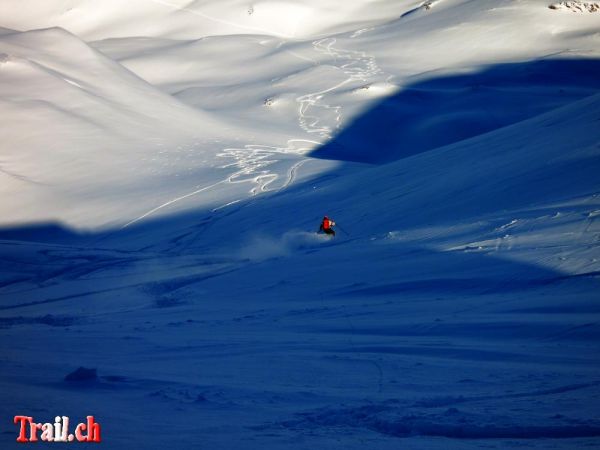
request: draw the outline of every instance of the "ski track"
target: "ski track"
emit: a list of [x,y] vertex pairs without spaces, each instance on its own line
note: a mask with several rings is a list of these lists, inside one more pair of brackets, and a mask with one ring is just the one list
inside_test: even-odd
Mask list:
[[[358,81],[364,82],[377,75],[383,73],[377,64],[375,58],[366,53],[335,48],[337,40],[333,38],[325,38],[314,41],[312,45],[317,52],[325,55],[336,63],[346,61],[338,67],[349,77],[342,82],[323,90],[297,97],[295,101],[299,104],[298,113],[299,126],[308,134],[314,134],[318,135],[319,140],[297,139],[290,139],[285,147],[277,147],[254,144],[248,144],[241,148],[226,148],[217,156],[227,158],[233,158],[235,161],[220,168],[237,167],[237,171],[228,177],[227,182],[232,183],[252,182],[257,185],[250,190],[251,196],[270,191],[268,186],[278,179],[279,175],[267,169],[271,165],[278,162],[277,155],[288,154],[300,156],[329,140],[334,130],[339,129],[342,121],[342,107],[331,105],[323,101],[326,94],[333,92],[347,84]],[[278,190],[284,189],[293,183],[297,170],[302,164],[295,162],[288,171],[288,179]],[[322,114],[318,113],[319,109],[326,112],[334,111],[334,124],[323,123]],[[304,163],[308,159],[304,159],[299,162]]]
[[[248,193],[252,196],[271,191],[277,191],[287,188],[294,182],[299,168],[310,159],[301,156],[330,139],[333,132],[342,125],[342,107],[325,103],[325,96],[348,84],[358,82],[364,83],[376,76],[384,73],[378,66],[374,57],[364,52],[336,48],[337,39],[329,37],[315,40],[312,44],[315,51],[326,56],[328,64],[333,64],[344,72],[348,79],[326,89],[296,97],[298,105],[298,120],[300,128],[309,135],[316,135],[317,139],[296,138],[288,140],[285,146],[280,147],[258,144],[247,144],[242,147],[224,148],[216,157],[233,159],[233,161],[217,167],[221,169],[233,168],[237,169],[225,179],[170,200],[150,210],[122,226],[123,229],[144,219],[162,209],[180,201],[209,190],[222,184],[250,183],[254,185]],[[280,161],[282,156],[286,158],[290,155],[291,166],[286,171],[287,177],[280,187],[269,187],[282,176],[269,168]],[[213,209],[214,212],[241,201],[243,199],[235,199]],[[324,113],[332,112],[334,117],[333,123],[326,123],[323,118]],[[362,34],[355,31],[350,37],[351,39]]]
[[[349,77],[347,79],[325,90],[301,96],[296,99],[299,104],[299,120],[301,128],[309,134],[317,133],[324,140],[330,139],[332,132],[340,127],[342,119],[342,108],[338,106],[332,106],[322,101],[325,95],[338,89],[347,84],[358,81],[365,82],[371,78],[384,72],[377,65],[375,58],[364,52],[360,52],[340,49],[333,47],[338,41],[334,38],[325,38],[313,42],[313,48],[318,52],[326,55],[335,62],[348,61],[338,67]],[[318,114],[311,113],[311,109],[333,110],[335,114],[335,125],[320,124],[321,120]]]

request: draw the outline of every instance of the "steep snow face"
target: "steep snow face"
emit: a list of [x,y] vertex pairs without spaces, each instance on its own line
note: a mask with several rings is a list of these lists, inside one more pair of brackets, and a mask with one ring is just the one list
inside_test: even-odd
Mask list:
[[[219,219],[220,227],[211,231],[210,236],[220,242],[228,241],[230,246],[243,245],[249,240],[244,234],[227,237],[229,230],[241,223],[246,230],[260,230],[266,236],[280,236],[279,222],[263,222],[273,209],[288,222],[310,228],[311,222],[318,222],[319,205],[353,236],[376,241],[416,244],[424,233],[431,250],[485,252],[507,246],[513,250],[501,256],[570,275],[600,269],[595,233],[600,197],[598,174],[600,170],[600,127],[596,127],[600,112],[600,93],[545,114],[481,136],[405,158],[390,164],[365,168],[357,173],[341,176],[335,182],[317,181],[254,206],[251,213],[241,210]],[[552,250],[544,250],[542,242],[560,242],[573,250],[567,259],[551,258]],[[458,224],[474,228],[463,234],[446,233]],[[440,232],[440,243],[435,245],[432,234]],[[569,221],[573,221],[572,235],[567,230]]]
[[[1,216],[4,224],[55,219],[71,226],[90,228],[121,225],[193,208],[218,208],[264,192],[274,191],[335,167],[334,163],[306,158],[309,152],[322,159],[376,163],[390,161],[468,138],[531,117],[593,93],[599,85],[593,66],[578,71],[579,82],[572,82],[569,63],[509,66],[537,58],[593,58],[597,53],[597,15],[570,15],[551,10],[543,1],[478,3],[456,0],[429,2],[353,2],[348,6],[332,0],[324,2],[205,2],[133,1],[125,9],[120,2],[46,2],[2,3],[0,10],[4,32],[1,41],[4,113],[7,138],[0,144],[7,181],[1,189],[9,199]],[[58,25],[78,35],[55,29],[10,33],[10,28],[20,30]],[[335,146],[320,148],[335,136]],[[367,127],[372,133],[354,133]],[[550,84],[545,73],[553,72]],[[497,65],[507,63],[503,72]]]
[[0,36],[0,50],[4,55],[0,70],[0,110],[3,117],[1,150],[3,181],[0,188],[3,196],[2,213],[4,223],[38,220],[58,219],[83,226],[99,226],[116,221],[132,202],[150,207],[155,201],[145,202],[142,197],[148,186],[163,182],[166,178],[199,176],[203,161],[212,161],[215,154],[204,151],[201,144],[234,132],[235,127],[227,125],[197,109],[190,108],[157,89],[64,30],[55,28],[21,33],[17,32]]

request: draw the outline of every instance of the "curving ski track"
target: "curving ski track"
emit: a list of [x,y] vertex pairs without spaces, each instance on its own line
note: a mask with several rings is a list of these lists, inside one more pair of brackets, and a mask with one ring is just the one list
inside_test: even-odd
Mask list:
[[[315,51],[326,56],[326,62],[341,69],[348,78],[326,89],[300,96],[295,99],[298,104],[298,120],[300,128],[309,135],[316,135],[317,139],[296,138],[288,140],[285,146],[278,147],[259,144],[247,144],[242,147],[226,148],[216,155],[221,158],[231,159],[233,161],[218,167],[222,169],[235,168],[234,172],[225,179],[170,200],[158,206],[125,224],[123,229],[175,203],[223,184],[250,183],[254,186],[248,191],[251,196],[266,192],[284,189],[293,183],[298,169],[308,158],[296,160],[311,150],[330,139],[333,132],[342,125],[342,106],[326,103],[326,96],[346,85],[357,82],[363,83],[384,72],[378,66],[374,57],[364,52],[336,48],[337,39],[329,37],[313,41],[312,46]],[[291,158],[291,165],[285,172],[286,178],[279,187],[270,188],[282,175],[270,169],[273,164],[280,162],[284,155],[291,155],[298,158]],[[237,203],[242,199],[237,199],[213,209],[215,211]],[[352,33],[349,37],[353,39],[367,29]],[[333,110],[333,121],[329,123],[322,117],[330,117]]]

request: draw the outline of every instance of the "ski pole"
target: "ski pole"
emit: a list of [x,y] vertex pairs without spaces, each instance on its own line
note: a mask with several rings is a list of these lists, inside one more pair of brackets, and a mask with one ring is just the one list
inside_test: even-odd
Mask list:
[[344,230],[341,226],[337,225],[338,229],[348,236],[350,236],[350,234]]

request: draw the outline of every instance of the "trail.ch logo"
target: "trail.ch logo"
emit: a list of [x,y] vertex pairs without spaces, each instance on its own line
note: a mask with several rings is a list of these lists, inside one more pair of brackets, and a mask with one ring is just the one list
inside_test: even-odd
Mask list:
[[[54,423],[36,423],[31,416],[18,415],[14,417],[14,424],[20,424],[19,435],[15,441],[22,443],[42,441],[45,442],[101,442],[101,431],[100,424],[95,421],[94,416],[87,416],[87,421],[84,423],[80,423],[75,427],[74,434],[69,433],[69,416],[56,416]],[[41,432],[40,436],[37,435]]]

